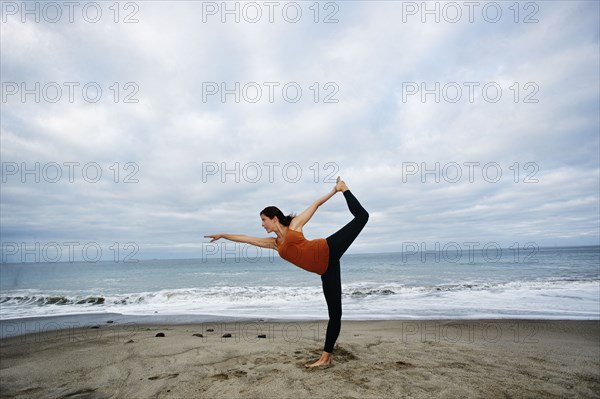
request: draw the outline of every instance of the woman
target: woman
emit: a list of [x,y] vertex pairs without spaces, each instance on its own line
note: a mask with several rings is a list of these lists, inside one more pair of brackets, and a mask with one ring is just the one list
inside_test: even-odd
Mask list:
[[[290,215],[286,216],[277,208],[272,206],[265,208],[260,214],[263,228],[269,233],[274,232],[278,237],[259,238],[251,237],[245,235],[221,234],[208,235],[212,242],[221,238],[276,250],[282,258],[308,271],[316,273],[321,276],[323,290],[328,307],[329,319],[323,353],[317,361],[304,366],[308,368],[323,366],[328,368],[332,363],[332,353],[341,328],[342,305],[341,296],[340,259],[345,252],[367,223],[369,215],[350,191],[345,183],[338,176],[336,184],[332,191],[317,200],[297,216]],[[350,211],[354,215],[353,219],[338,231],[325,239],[308,240],[304,238],[302,231],[303,226],[309,221],[319,207],[339,191],[343,193]]]

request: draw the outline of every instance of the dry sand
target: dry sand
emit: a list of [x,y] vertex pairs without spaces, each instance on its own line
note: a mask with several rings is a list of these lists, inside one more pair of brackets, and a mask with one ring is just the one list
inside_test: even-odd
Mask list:
[[[72,329],[32,333],[0,340],[0,396],[4,398],[348,398],[533,398],[600,398],[600,344],[599,321],[458,320],[453,321],[343,321],[332,368],[307,370],[303,365],[318,358],[321,353],[327,322],[240,322],[177,325],[101,324],[98,328]],[[155,337],[161,331],[165,337]],[[256,338],[263,333],[267,338]],[[231,338],[222,338],[228,332]]]

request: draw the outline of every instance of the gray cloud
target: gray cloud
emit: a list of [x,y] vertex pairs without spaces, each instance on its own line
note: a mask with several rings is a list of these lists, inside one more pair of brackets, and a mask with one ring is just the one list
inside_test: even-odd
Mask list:
[[[599,105],[598,6],[595,2],[539,2],[538,23],[514,23],[512,11],[502,2],[503,18],[497,23],[487,23],[476,13],[475,21],[421,23],[417,16],[402,24],[402,2],[339,2],[338,24],[314,23],[307,4],[300,22],[221,23],[216,17],[203,24],[200,3],[139,2],[138,24],[114,23],[108,16],[98,23],[23,23],[10,16],[2,26],[2,82],[25,82],[30,89],[37,82],[77,82],[75,102],[65,101],[66,86],[60,102],[21,100],[17,94],[2,103],[1,152],[3,167],[39,164],[42,169],[52,161],[62,166],[63,177],[56,183],[33,181],[33,175],[2,175],[2,242],[47,242],[71,240],[140,244],[139,257],[196,257],[202,252],[203,235],[222,231],[264,235],[257,213],[266,205],[277,205],[287,212],[299,212],[332,187],[325,179],[342,175],[371,213],[369,225],[351,250],[358,252],[400,251],[404,242],[489,242],[552,245],[598,244],[599,202]],[[323,206],[305,230],[309,237],[329,235],[348,221],[350,216],[340,195]],[[261,100],[254,103],[228,95],[224,104],[214,95],[203,101],[202,89],[212,82],[233,88],[235,82],[262,90]],[[463,90],[458,102],[406,95],[407,84],[425,84],[428,89],[454,83]],[[81,87],[91,81],[102,87],[102,99],[95,104],[81,100]],[[288,82],[302,87],[302,98],[294,104],[284,100],[280,89]],[[502,98],[495,103],[484,100],[481,86],[491,82],[502,87]],[[88,164],[99,165],[103,176],[95,183],[88,182],[81,169]],[[502,177],[495,183],[481,173],[484,164],[500,165]],[[441,173],[452,162],[461,166],[462,178],[455,181]],[[432,174],[421,176],[422,166],[430,170],[440,164],[439,184]],[[66,163],[77,163],[73,182],[68,182]],[[233,174],[222,174],[221,165],[233,170],[239,162],[239,183]],[[273,104],[268,101],[269,82],[277,82]],[[478,82],[472,103],[465,82]],[[467,162],[478,162],[470,183]],[[219,166],[219,174],[202,176],[213,165]],[[323,103],[324,96],[331,93],[338,103]],[[411,164],[421,169],[414,175],[405,174]],[[314,102],[315,82],[319,83],[319,102]],[[115,81],[119,90],[119,101],[114,103]],[[295,182],[295,166],[299,166],[302,176]],[[123,103],[129,93],[138,103]],[[270,181],[268,163],[276,162]],[[523,182],[533,173],[537,183]],[[538,103],[523,102],[528,94]],[[518,87],[519,101],[513,101]]]

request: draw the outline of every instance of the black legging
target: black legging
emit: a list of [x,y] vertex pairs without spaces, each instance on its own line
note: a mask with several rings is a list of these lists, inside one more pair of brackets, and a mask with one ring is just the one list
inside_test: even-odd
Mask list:
[[340,259],[367,223],[369,215],[352,193],[348,189],[343,193],[350,211],[355,217],[337,232],[326,238],[329,249],[329,259],[327,271],[321,277],[324,295],[328,306],[329,320],[327,328],[324,351],[331,353],[333,352],[334,345],[340,333],[342,310],[340,268]]

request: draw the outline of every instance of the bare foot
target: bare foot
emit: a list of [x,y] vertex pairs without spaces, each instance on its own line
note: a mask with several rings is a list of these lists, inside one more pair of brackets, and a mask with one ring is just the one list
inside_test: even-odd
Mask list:
[[335,190],[336,188],[336,192],[340,191],[344,192],[344,191],[348,190],[348,188],[345,183],[345,182],[340,179],[342,178],[338,176],[336,183]]
[[322,368],[326,368],[331,366],[332,364],[332,357],[330,353],[324,352],[318,360],[311,364],[305,364],[306,369],[307,368],[316,368],[314,367]]

